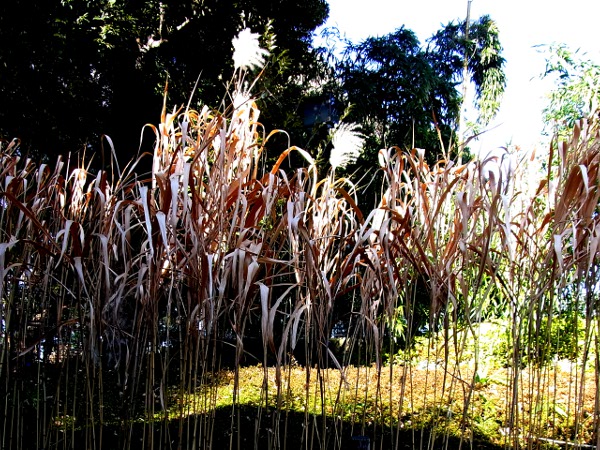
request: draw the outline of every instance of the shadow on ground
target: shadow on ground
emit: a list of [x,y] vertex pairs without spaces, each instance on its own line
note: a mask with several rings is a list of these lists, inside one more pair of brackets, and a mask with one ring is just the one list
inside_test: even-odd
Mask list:
[[[21,443],[27,449],[41,448],[45,449],[88,448],[113,450],[118,449],[157,449],[161,450],[176,449],[212,449],[216,450],[237,449],[280,449],[291,450],[312,449],[343,450],[400,449],[433,449],[456,450],[460,448],[495,450],[500,448],[482,440],[467,442],[449,436],[435,436],[425,430],[407,430],[371,425],[362,429],[361,425],[328,418],[324,424],[322,417],[295,412],[260,410],[250,406],[240,406],[234,410],[230,407],[217,409],[206,415],[198,415],[166,422],[136,423],[126,429],[116,426],[98,427],[94,430],[77,430],[57,431],[47,438],[45,447],[37,446],[34,441]],[[34,438],[34,434],[25,433],[27,440]]]

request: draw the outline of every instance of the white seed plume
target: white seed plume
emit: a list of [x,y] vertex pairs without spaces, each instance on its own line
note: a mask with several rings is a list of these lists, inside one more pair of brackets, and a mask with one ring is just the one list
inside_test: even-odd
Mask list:
[[249,91],[246,86],[246,88],[242,90],[236,89],[232,97],[232,103],[235,110],[240,110],[243,108],[247,108],[252,99]]
[[359,133],[357,124],[340,123],[330,131],[332,138],[331,142],[333,147],[330,156],[330,163],[334,171],[337,167],[343,167],[356,161],[363,149],[364,143],[364,137]]
[[269,56],[269,51],[260,47],[258,33],[252,33],[249,28],[244,28],[237,36],[233,38],[232,42],[234,49],[233,57],[235,69],[244,69],[261,68],[265,65],[265,58]]

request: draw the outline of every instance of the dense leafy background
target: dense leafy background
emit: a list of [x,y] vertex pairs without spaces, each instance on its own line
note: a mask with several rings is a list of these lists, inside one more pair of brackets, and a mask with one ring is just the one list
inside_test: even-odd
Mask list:
[[[426,148],[430,163],[440,155],[451,156],[463,151],[461,140],[478,130],[476,124],[458,136],[463,81],[471,79],[475,84],[481,124],[485,125],[496,112],[505,86],[504,63],[496,22],[487,16],[468,22],[450,22],[423,44],[405,25],[387,35],[355,43],[338,40],[345,52],[335,56],[328,48],[314,48],[314,31],[325,22],[329,12],[326,0],[294,1],[272,0],[216,1],[116,1],[52,0],[32,8],[28,2],[17,0],[0,5],[0,37],[5,44],[0,50],[2,81],[0,85],[0,138],[21,140],[21,152],[33,152],[42,157],[86,151],[87,156],[95,155],[93,166],[108,167],[105,135],[110,137],[123,164],[142,151],[153,151],[153,137],[143,125],[158,122],[168,82],[168,109],[188,104],[221,108],[233,72],[231,39],[245,26],[259,33],[271,56],[254,89],[261,109],[260,120],[267,132],[279,128],[287,132],[272,137],[266,151],[271,160],[292,143],[319,157],[319,170],[327,170],[330,126],[340,117],[359,126],[358,131],[366,137],[364,153],[346,172],[359,180],[376,172],[378,150],[392,146]],[[332,121],[307,122],[305,114],[324,102],[333,108]],[[380,194],[368,191],[364,207],[372,207]]]
[[137,154],[143,124],[158,122],[165,82],[169,78],[169,106],[186,104],[196,81],[200,79],[194,99],[217,108],[232,73],[232,39],[245,25],[263,34],[269,22],[276,39],[274,57],[286,61],[275,66],[268,103],[278,104],[297,90],[292,80],[311,63],[310,49],[311,31],[324,22],[329,11],[324,0],[298,1],[158,1],[112,1],[54,0],[40,3],[33,8],[30,2],[16,0],[0,5],[0,37],[4,43],[0,52],[1,86],[0,133],[7,139],[20,138],[24,149],[37,151],[44,155],[79,151],[87,146],[97,151],[102,134],[110,135],[123,161]]

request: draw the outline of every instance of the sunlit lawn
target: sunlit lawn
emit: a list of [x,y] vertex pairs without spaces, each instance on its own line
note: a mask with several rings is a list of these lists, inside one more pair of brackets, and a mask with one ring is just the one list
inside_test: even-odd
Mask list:
[[[447,367],[441,347],[422,357],[377,368],[375,364],[361,367],[349,366],[342,370],[306,368],[297,365],[265,368],[260,365],[239,368],[237,372],[222,370],[211,385],[205,385],[192,393],[171,392],[170,418],[206,413],[215,408],[230,407],[234,402],[238,405],[319,415],[324,412],[327,416],[353,424],[361,430],[379,426],[405,429],[428,429],[438,433],[467,438],[474,437],[499,445],[506,444],[510,436],[517,436],[522,443],[529,439],[547,439],[568,441],[590,442],[594,435],[593,422],[597,378],[591,363],[583,372],[580,364],[566,360],[556,360],[544,367],[531,367],[520,370],[515,380],[515,369],[482,363],[477,375],[473,373],[474,361],[466,359],[456,364],[451,356]],[[518,423],[518,429],[510,429],[511,415],[513,423]],[[236,377],[240,381],[236,392],[234,388]],[[510,411],[510,404],[518,407]],[[575,423],[575,417],[583,418]]]

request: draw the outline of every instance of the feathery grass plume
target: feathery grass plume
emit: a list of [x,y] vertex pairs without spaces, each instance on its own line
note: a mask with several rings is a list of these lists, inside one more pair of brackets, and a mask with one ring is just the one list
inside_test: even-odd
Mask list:
[[333,171],[339,167],[344,167],[355,162],[362,152],[364,145],[364,136],[361,135],[357,124],[339,122],[335,127],[330,130],[330,135],[332,148],[329,160]]
[[237,36],[233,38],[232,44],[234,48],[233,59],[235,68],[243,70],[258,68],[262,68],[265,63],[265,58],[269,56],[269,51],[260,46],[258,33],[254,33],[248,28],[244,28]]

